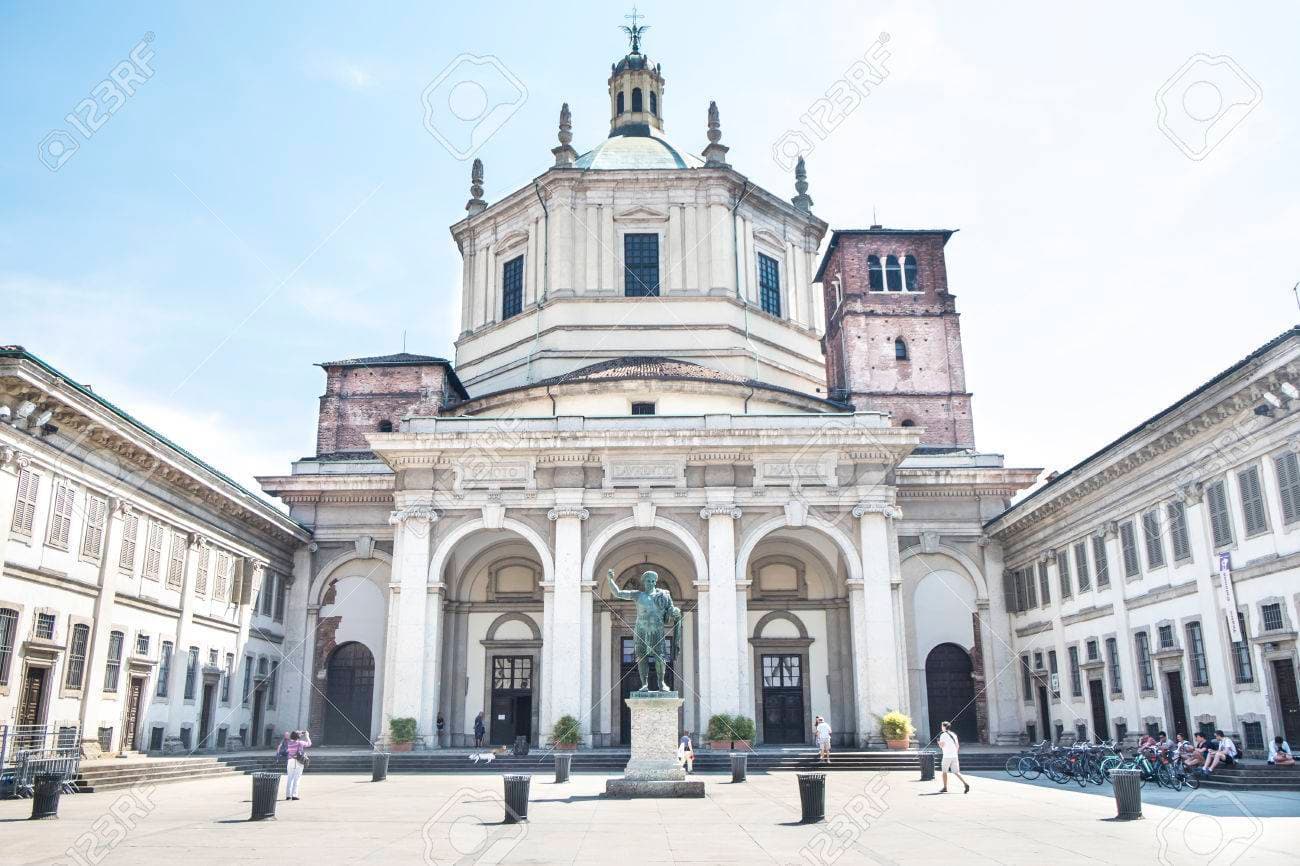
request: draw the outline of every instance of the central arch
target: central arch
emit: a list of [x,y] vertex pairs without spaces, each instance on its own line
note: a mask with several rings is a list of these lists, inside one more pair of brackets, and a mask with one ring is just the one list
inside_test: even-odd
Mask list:
[[966,650],[954,643],[942,643],[933,648],[926,658],[925,669],[930,740],[934,740],[939,734],[941,721],[948,720],[960,740],[969,743],[978,741],[972,659]]
[[371,725],[375,664],[373,654],[363,643],[353,641],[342,644],[332,652],[326,666],[326,701],[323,726],[323,742],[331,745],[369,745],[372,737]]

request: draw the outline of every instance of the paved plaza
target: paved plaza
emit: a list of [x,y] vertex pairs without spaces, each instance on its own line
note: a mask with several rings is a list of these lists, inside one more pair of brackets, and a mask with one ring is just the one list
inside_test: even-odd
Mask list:
[[550,863],[561,864],[716,863],[775,864],[884,863],[1059,863],[1068,862],[1211,864],[1300,862],[1295,850],[1300,834],[1300,794],[1200,792],[1180,811],[1186,795],[1147,791],[1144,821],[1117,823],[1109,790],[1013,781],[998,773],[972,775],[973,792],[936,796],[937,784],[918,782],[914,773],[830,773],[826,823],[801,826],[796,780],[793,774],[757,775],[736,786],[726,776],[706,776],[707,799],[612,801],[601,798],[605,775],[576,775],[569,784],[555,785],[547,774],[534,776],[528,825],[502,825],[501,780],[487,775],[396,775],[379,784],[354,775],[307,774],[300,802],[279,802],[277,820],[249,823],[251,781],[248,777],[228,777],[164,785],[139,794],[109,792],[63,797],[59,820],[29,822],[30,801],[0,802],[1,859],[7,864],[117,864]]

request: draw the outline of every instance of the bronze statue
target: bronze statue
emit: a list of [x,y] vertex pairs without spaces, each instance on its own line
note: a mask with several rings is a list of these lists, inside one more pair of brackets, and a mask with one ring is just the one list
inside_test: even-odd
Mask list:
[[[669,692],[665,684],[665,668],[681,645],[682,611],[674,605],[669,592],[656,587],[658,576],[654,570],[642,573],[642,590],[622,590],[617,586],[612,568],[608,573],[609,586],[614,597],[635,602],[637,611],[634,627],[635,653],[642,692],[650,692],[649,666],[653,660],[660,692]],[[670,623],[673,629],[671,649],[665,645],[667,639],[666,628]]]

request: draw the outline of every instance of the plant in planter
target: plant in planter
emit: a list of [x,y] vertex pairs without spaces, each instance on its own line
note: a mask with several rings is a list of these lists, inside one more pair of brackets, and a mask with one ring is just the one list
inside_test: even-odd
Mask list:
[[582,739],[579,722],[571,715],[564,715],[554,723],[551,735],[555,750],[575,750]]
[[896,711],[891,711],[883,716],[881,720],[881,735],[890,749],[906,749],[915,729],[909,716]]
[[734,735],[734,722],[733,717],[725,713],[718,713],[710,717],[706,734],[706,738],[710,743],[710,747],[715,750],[731,750],[732,742]]
[[731,716],[732,739],[732,748],[738,750],[749,750],[755,736],[756,729],[754,720],[742,715]]
[[392,752],[411,752],[416,737],[417,725],[416,719],[409,717],[398,717],[390,719],[390,748]]

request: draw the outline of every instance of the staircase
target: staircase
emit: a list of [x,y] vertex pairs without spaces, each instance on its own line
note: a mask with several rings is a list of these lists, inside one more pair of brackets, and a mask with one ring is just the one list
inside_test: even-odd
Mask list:
[[238,775],[238,770],[223,763],[214,757],[187,757],[172,759],[134,759],[117,762],[108,761],[83,763],[73,781],[76,792],[85,793],[127,789],[141,783],[158,784],[204,778]]
[[1201,785],[1205,788],[1235,790],[1300,791],[1300,767],[1276,767],[1266,764],[1250,764],[1244,765],[1240,763],[1231,767],[1218,767],[1207,777],[1202,778]]

